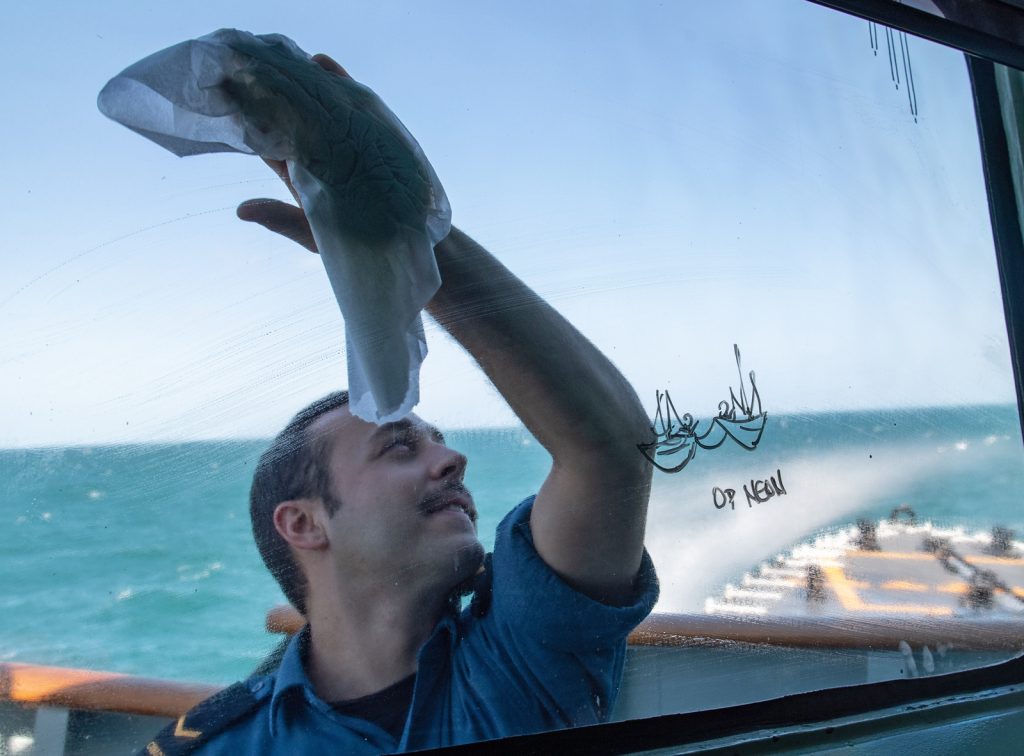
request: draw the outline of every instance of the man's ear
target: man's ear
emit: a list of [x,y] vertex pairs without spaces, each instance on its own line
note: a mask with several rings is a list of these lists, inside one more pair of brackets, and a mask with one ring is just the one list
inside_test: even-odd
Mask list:
[[297,499],[279,503],[274,510],[273,520],[276,529],[285,541],[295,548],[319,550],[328,547],[327,536],[315,515],[316,501],[309,499]]

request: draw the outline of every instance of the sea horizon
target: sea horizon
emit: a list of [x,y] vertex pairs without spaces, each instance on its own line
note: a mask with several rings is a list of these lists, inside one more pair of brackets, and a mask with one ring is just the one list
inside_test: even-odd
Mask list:
[[[0,660],[100,669],[171,679],[227,683],[247,675],[280,639],[264,631],[265,614],[285,599],[260,560],[249,529],[248,492],[253,467],[269,438],[113,444],[0,450],[0,554],[8,576],[0,601],[6,620],[0,631]],[[701,612],[704,599],[762,561],[859,518],[882,519],[896,506],[912,505],[922,520],[984,532],[998,524],[1024,533],[1024,515],[1017,493],[1024,488],[1024,453],[1016,404],[997,404],[768,415],[763,436],[754,451],[730,443],[699,451],[677,475],[656,472],[649,507],[647,544],[659,573],[663,594],[656,611]],[[478,504],[480,541],[490,550],[497,524],[508,510],[538,489],[551,464],[549,454],[521,427],[490,429],[445,429],[449,444],[469,457],[466,481]],[[746,501],[742,486],[777,476],[784,481],[785,493],[763,501]],[[714,490],[736,490],[735,506],[720,506]]]

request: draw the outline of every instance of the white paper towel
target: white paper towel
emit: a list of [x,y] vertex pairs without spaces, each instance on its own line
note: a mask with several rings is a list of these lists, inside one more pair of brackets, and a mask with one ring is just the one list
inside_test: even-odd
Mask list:
[[372,91],[351,79],[326,72],[287,37],[223,30],[167,48],[134,64],[112,79],[99,94],[98,107],[104,114],[180,156],[233,150],[286,162],[290,178],[300,197],[345,322],[351,412],[378,424],[402,418],[418,401],[419,368],[427,352],[420,312],[441,285],[432,247],[449,233],[451,210],[440,182],[415,139]]

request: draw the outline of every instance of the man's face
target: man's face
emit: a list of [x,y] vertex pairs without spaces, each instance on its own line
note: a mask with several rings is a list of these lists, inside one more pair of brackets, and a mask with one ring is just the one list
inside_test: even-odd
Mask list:
[[410,582],[430,591],[439,587],[450,590],[474,574],[484,553],[476,534],[476,511],[473,499],[462,483],[467,458],[447,446],[440,432],[413,414],[396,423],[377,426],[354,417],[345,406],[325,414],[310,427],[310,434],[327,434],[328,448],[325,459],[335,500],[342,502],[327,524],[331,551],[340,571],[349,579],[372,585],[375,579],[386,578],[387,584],[406,587]]

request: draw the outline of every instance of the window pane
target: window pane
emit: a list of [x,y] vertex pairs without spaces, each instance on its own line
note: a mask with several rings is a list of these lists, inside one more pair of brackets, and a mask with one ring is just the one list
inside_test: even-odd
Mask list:
[[[961,53],[808,3],[732,0],[726,3],[526,2],[504,8],[448,3],[301,10],[283,18],[277,5],[224,14],[215,3],[175,10],[25,6],[12,11],[19,32],[0,53],[18,115],[0,125],[9,154],[0,302],[0,391],[0,547],[8,586],[0,648],[3,659],[223,684],[248,676],[281,640],[263,628],[266,611],[286,601],[253,547],[247,493],[259,453],[300,407],[347,382],[342,320],[319,259],[233,215],[239,201],[289,194],[258,160],[229,153],[178,159],[99,115],[95,95],[111,76],[146,54],[226,25],[287,34],[308,52],[326,51],[381,95],[423,146],[451,199],[455,225],[469,233],[562,313],[624,372],[654,421],[662,443],[643,449],[656,464],[646,540],[662,584],[655,615],[632,640],[616,717],[648,716],[762,699],[801,690],[962,669],[1015,653],[1003,640],[1024,612],[1024,522],[1017,496],[1024,482],[1021,436],[967,70]],[[545,480],[551,459],[456,343],[429,320],[418,414],[443,430],[448,444],[466,454],[481,540],[490,551],[498,521]]]

